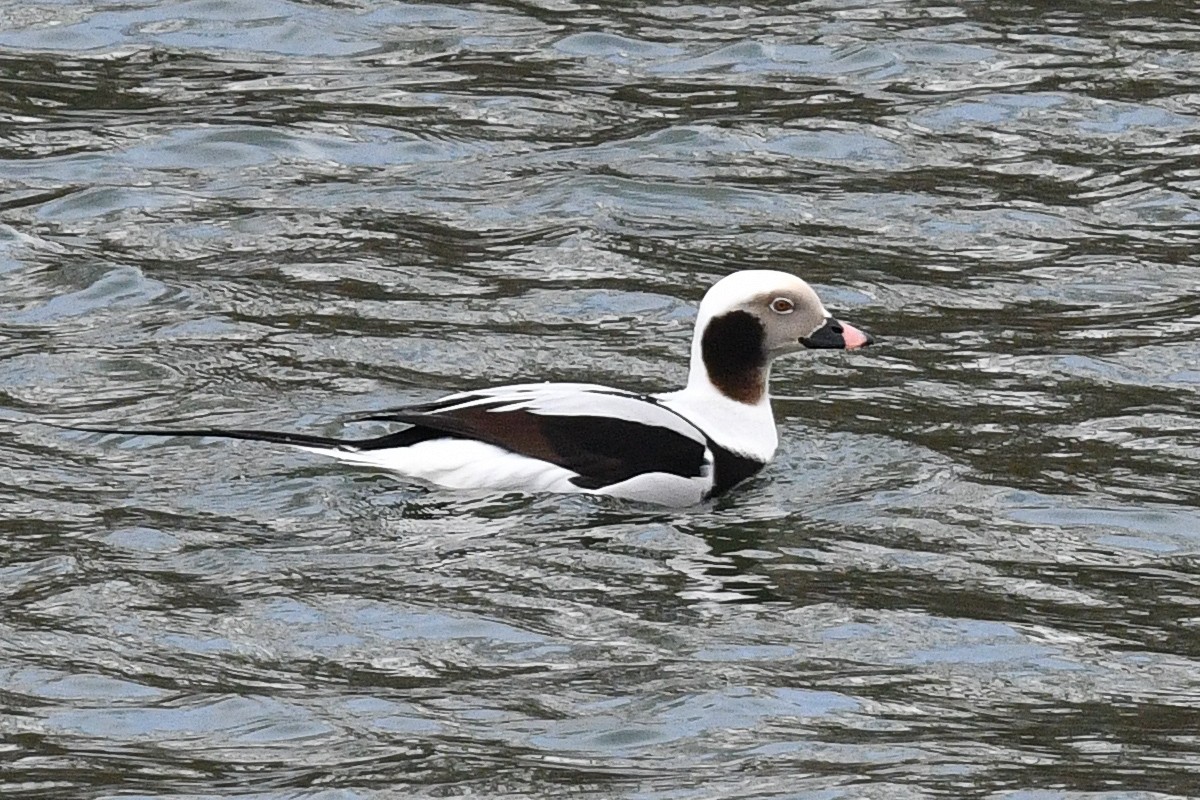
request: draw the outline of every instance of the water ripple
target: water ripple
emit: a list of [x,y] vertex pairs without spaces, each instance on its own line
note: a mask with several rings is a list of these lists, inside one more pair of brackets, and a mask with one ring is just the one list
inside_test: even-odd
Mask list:
[[[948,7],[906,2],[607,7],[560,1],[465,5],[180,2],[0,5],[0,520],[0,678],[9,715],[0,725],[9,785],[34,797],[133,796],[316,798],[486,796],[1112,798],[1192,796],[1200,757],[1189,714],[1198,700],[1198,330],[1200,19],[1189,2],[1044,8],[1008,2]],[[733,495],[694,510],[641,509],[599,499],[438,493],[275,447],[65,433],[30,421],[154,421],[341,432],[346,415],[482,384],[541,379],[592,380],[654,392],[683,382],[693,303],[714,278],[746,267],[796,270],[814,283],[832,310],[879,335],[867,353],[813,354],[778,364],[773,377],[782,446],[775,463]]]

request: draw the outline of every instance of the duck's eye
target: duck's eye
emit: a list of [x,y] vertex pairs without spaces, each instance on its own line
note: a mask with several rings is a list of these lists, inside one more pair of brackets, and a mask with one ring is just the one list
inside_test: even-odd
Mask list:
[[771,301],[770,308],[775,312],[781,314],[789,314],[793,312],[795,307],[794,303],[789,299],[782,297],[778,297]]

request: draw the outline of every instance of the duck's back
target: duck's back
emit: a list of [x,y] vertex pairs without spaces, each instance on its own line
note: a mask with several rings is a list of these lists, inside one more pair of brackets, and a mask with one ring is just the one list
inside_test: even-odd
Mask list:
[[452,395],[431,403],[390,409],[360,419],[402,423],[412,426],[401,432],[359,443],[334,454],[345,460],[376,465],[410,477],[447,487],[500,490],[587,492],[671,505],[694,504],[711,493],[713,486],[713,456],[704,433],[682,416],[650,397],[597,385],[544,383],[515,385]]

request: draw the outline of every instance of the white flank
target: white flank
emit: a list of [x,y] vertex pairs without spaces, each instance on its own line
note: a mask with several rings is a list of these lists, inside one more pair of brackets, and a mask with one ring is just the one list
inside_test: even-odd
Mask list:
[[598,490],[592,490],[587,493],[616,497],[625,500],[677,507],[695,505],[702,501],[712,486],[710,476],[687,478],[669,473],[653,472],[642,474]]
[[644,473],[600,489],[584,489],[569,481],[578,473],[541,460],[517,454],[480,441],[455,439],[437,439],[403,447],[364,451],[357,451],[300,446],[300,449],[350,463],[381,468],[414,480],[446,488],[467,490],[567,493],[585,493],[669,506],[685,506],[700,503],[711,486],[711,457],[705,454],[709,465],[703,476],[690,478],[663,472]]
[[502,491],[579,492],[580,488],[568,481],[578,473],[544,461],[520,455],[496,446],[474,440],[456,439],[438,439],[421,442],[404,447],[361,451],[305,447],[300,448],[348,462],[372,466],[395,472],[410,478],[453,489],[476,489]]

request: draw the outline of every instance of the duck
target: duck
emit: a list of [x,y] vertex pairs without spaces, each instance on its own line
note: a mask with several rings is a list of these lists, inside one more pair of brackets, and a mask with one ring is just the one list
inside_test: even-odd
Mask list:
[[873,344],[873,336],[830,314],[811,285],[793,274],[773,270],[748,270],[731,273],[712,284],[699,303],[691,345],[688,381],[682,389],[651,395],[590,383],[522,383],[451,394],[430,402],[383,409],[347,420],[402,425],[402,430],[363,439],[350,439],[278,431],[231,428],[174,429],[75,427],[71,430],[133,436],[212,437],[274,443],[393,473],[411,482],[452,490],[603,495],[634,502],[676,507],[695,505],[722,495],[763,469],[775,454],[779,441],[768,386],[774,359],[808,349],[857,349]]

